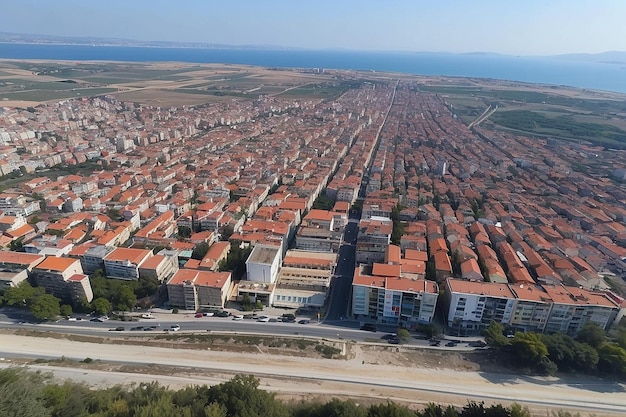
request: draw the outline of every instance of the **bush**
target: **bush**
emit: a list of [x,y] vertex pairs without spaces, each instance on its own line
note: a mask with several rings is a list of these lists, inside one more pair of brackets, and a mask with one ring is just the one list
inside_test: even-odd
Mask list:
[[179,309],[177,308],[173,308],[172,310],[172,314],[177,314],[179,313]]

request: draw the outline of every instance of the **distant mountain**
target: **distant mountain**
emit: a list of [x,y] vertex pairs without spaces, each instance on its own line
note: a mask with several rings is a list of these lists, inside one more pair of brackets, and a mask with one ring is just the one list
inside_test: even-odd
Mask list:
[[24,34],[4,32],[0,32],[0,42],[11,43],[48,44],[107,46],[157,47],[168,48],[192,48],[215,49],[295,49],[277,46],[267,45],[233,45],[197,42],[148,41],[140,41],[128,39],[118,38],[82,37],[73,37],[30,34]]
[[552,56],[552,58],[568,60],[613,64],[622,65],[626,64],[626,51],[607,51],[607,52],[591,54],[586,53],[570,54],[565,54]]

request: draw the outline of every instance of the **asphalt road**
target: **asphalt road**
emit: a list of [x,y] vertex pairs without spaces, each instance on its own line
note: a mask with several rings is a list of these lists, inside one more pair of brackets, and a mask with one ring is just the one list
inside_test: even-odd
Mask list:
[[356,241],[358,230],[358,219],[351,218],[346,226],[344,234],[343,244],[339,247],[337,266],[335,270],[335,276],[333,277],[328,306],[326,313],[325,323],[334,323],[350,316],[350,307],[352,283],[355,267]]
[[[170,329],[172,325],[180,325],[179,333],[198,332],[235,333],[290,337],[313,337],[337,340],[377,343],[388,343],[380,337],[395,330],[393,326],[388,327],[378,326],[378,332],[360,331],[358,322],[347,320],[340,320],[333,322],[318,323],[313,319],[307,324],[272,322],[259,322],[253,319],[234,320],[230,317],[209,317],[195,318],[193,314],[172,314],[162,313],[154,314],[154,319],[140,319],[136,321],[128,322],[109,320],[102,322],[92,322],[88,316],[84,320],[74,321],[63,319],[56,322],[38,323],[27,321],[27,316],[22,314],[19,310],[3,309],[0,313],[0,328],[11,329],[28,329],[44,332],[48,331],[69,334],[75,334],[93,336],[100,336],[110,333],[140,336],[149,336],[163,333],[166,329]],[[407,345],[426,348],[432,348],[427,341],[416,336],[409,341]],[[443,345],[438,348],[448,350],[472,350],[466,343],[462,343],[457,346],[448,348]],[[130,330],[141,326],[142,330]],[[118,328],[123,328],[123,331],[114,331]],[[142,329],[155,327],[148,331]]]

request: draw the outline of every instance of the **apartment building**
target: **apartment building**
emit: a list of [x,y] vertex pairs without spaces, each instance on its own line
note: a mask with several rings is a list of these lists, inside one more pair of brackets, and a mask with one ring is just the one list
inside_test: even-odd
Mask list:
[[574,335],[579,331],[586,322],[591,321],[606,329],[610,327],[622,312],[619,304],[604,293],[594,292],[581,288],[561,285],[513,284],[474,282],[449,278],[446,282],[446,307],[448,314],[447,322],[449,327],[461,334],[478,334],[493,321],[497,322],[514,330],[540,332],[557,332]]
[[115,247],[102,245],[99,245],[88,248],[85,252],[80,258],[81,263],[83,270],[86,274],[91,274],[100,269],[104,272],[105,271],[104,258],[115,249]]
[[201,308],[206,307],[223,308],[231,289],[232,279],[230,272],[215,272],[190,269],[179,269],[167,283],[167,288],[170,307],[171,306],[195,311]]
[[421,324],[428,324],[432,322],[438,297],[438,286],[435,282],[417,279],[402,278],[398,276],[384,276],[389,272],[384,268],[378,268],[374,270],[373,266],[361,265],[356,268],[352,286],[352,307],[351,311],[354,318],[360,320],[373,320],[377,322],[404,326],[411,328]]
[[515,296],[507,284],[470,281],[448,278],[445,282],[445,299],[447,314],[447,325],[461,334],[478,334],[493,321],[504,324],[509,324],[514,308]]
[[320,308],[324,305],[337,260],[337,255],[332,253],[325,253],[295,250],[289,250],[286,255],[275,286],[273,298],[273,305],[279,307],[295,308],[302,307],[311,307]]
[[34,254],[28,254],[20,252],[6,251],[0,251],[0,290],[4,290],[7,288],[16,286],[27,279],[31,270],[45,259],[45,256]]
[[137,280],[139,277],[139,266],[148,259],[153,256],[153,251],[146,249],[122,248],[116,248],[104,257],[104,264],[106,275],[111,278],[130,280]]
[[356,263],[371,264],[375,262],[382,262],[385,256],[385,252],[391,240],[392,228],[393,230],[392,221],[388,218],[374,217],[368,220],[361,220],[359,225],[356,249]]
[[79,259],[48,256],[32,270],[31,276],[36,286],[43,287],[46,291],[63,300],[78,303],[84,300],[89,302],[93,300],[93,295],[89,279],[83,272]]
[[178,262],[175,257],[160,255],[155,255],[150,257],[141,264],[138,269],[139,277],[146,278],[153,278],[160,282],[165,282],[177,272],[179,268]]

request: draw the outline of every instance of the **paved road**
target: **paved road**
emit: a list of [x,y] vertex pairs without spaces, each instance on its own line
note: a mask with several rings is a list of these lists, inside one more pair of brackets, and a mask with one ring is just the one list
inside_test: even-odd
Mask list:
[[343,243],[338,252],[338,259],[329,299],[329,304],[326,314],[325,323],[334,323],[350,316],[350,306],[352,283],[355,265],[356,241],[358,230],[358,218],[353,214],[345,229]]

